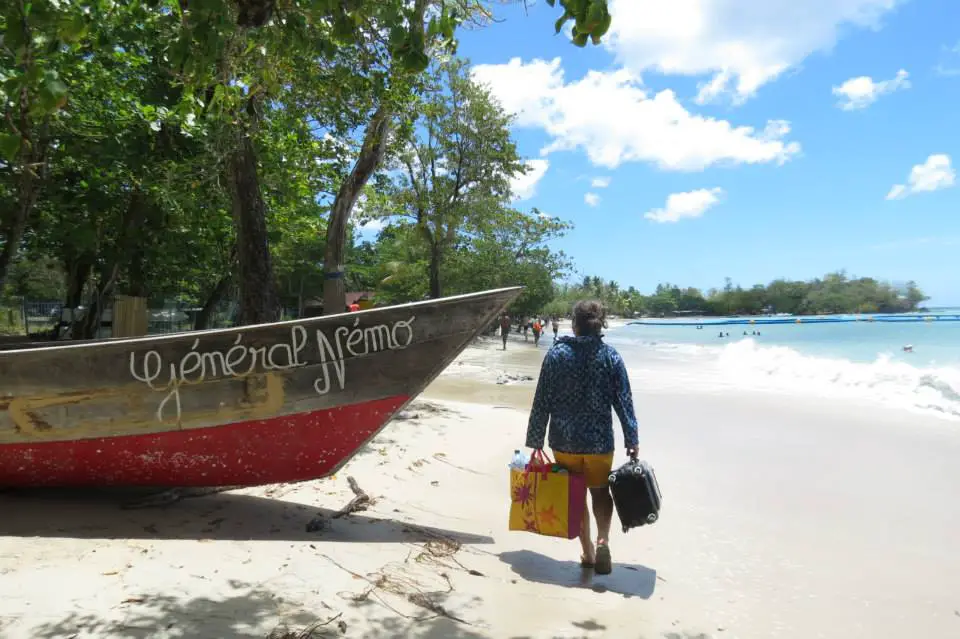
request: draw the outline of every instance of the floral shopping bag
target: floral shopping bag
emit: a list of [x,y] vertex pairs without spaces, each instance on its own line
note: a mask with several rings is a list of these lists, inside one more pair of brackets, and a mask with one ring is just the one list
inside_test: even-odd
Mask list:
[[572,539],[579,535],[582,518],[585,513],[586,484],[583,476],[570,473],[554,464],[542,450],[536,450],[524,470],[512,468],[510,485],[511,501],[509,517],[509,530],[532,532],[538,534]]

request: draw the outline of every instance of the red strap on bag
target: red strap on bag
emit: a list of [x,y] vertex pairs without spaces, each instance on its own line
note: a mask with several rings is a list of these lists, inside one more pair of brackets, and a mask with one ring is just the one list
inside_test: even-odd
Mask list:
[[525,474],[532,472],[538,473],[545,479],[549,476],[553,463],[543,449],[537,449],[532,453],[531,458],[526,467]]

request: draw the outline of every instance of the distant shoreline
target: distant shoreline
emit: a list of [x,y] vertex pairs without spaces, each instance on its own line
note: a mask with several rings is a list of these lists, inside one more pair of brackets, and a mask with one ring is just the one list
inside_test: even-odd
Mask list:
[[960,316],[960,307],[941,307],[932,309],[921,309],[909,311],[873,312],[801,313],[792,314],[788,313],[729,314],[684,313],[686,312],[655,315],[639,315],[633,318],[621,317],[616,318],[628,321],[650,319],[731,319],[758,318],[777,319],[802,318],[857,317],[872,318],[892,316],[932,316],[953,315]]

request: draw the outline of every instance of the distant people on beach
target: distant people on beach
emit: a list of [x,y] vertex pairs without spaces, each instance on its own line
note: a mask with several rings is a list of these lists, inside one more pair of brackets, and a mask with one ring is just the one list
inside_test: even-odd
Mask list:
[[554,341],[556,341],[558,337],[559,326],[559,322],[557,317],[552,318],[552,329],[554,336]]
[[507,342],[511,325],[509,314],[503,313],[500,318],[500,332],[504,351],[506,350]]
[[614,507],[608,484],[615,448],[611,407],[615,410],[621,423],[628,455],[632,460],[638,457],[638,428],[627,370],[621,357],[615,349],[602,341],[603,309],[598,301],[579,301],[573,311],[573,336],[558,337],[544,358],[527,429],[526,446],[542,450],[549,423],[549,443],[557,463],[570,472],[584,475],[591,496],[598,532],[595,546],[592,539],[589,513],[585,510],[579,537],[582,551],[581,564],[586,567],[593,567],[598,574],[609,574],[612,570],[609,536]]
[[532,331],[534,339],[535,346],[538,346],[542,330],[542,325],[540,319],[535,319],[532,325]]
[[528,342],[528,333],[532,326],[532,322],[528,319],[523,321],[523,332],[524,340]]

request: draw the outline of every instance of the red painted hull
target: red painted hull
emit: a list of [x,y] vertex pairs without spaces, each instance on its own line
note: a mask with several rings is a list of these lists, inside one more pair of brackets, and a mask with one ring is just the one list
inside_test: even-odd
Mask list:
[[87,485],[164,486],[202,486],[255,485],[313,479],[332,473],[378,431],[396,410],[409,401],[409,396],[400,395],[381,399],[298,414],[203,428],[197,428],[142,435],[132,435],[30,444],[0,444],[0,486],[83,486]]

